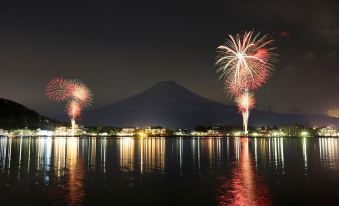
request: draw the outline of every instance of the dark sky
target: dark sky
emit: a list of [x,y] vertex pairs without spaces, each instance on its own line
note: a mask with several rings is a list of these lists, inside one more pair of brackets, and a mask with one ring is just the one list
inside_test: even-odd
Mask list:
[[92,108],[99,107],[130,96],[162,80],[172,80],[201,95],[216,101],[230,103],[225,97],[222,84],[215,72],[216,47],[223,43],[227,34],[233,34],[247,30],[262,31],[275,39],[276,51],[280,57],[274,74],[267,84],[257,92],[257,108],[268,109],[280,112],[321,114],[332,108],[339,108],[339,1],[310,0],[290,1],[268,1],[240,0],[206,1],[202,4],[195,1],[100,1],[83,1],[79,2],[73,1],[13,1],[7,4],[3,3],[0,8],[0,96],[14,100],[45,114],[63,113],[63,106],[48,102],[44,94],[44,87],[48,80],[57,76],[80,79],[92,89],[95,99]]

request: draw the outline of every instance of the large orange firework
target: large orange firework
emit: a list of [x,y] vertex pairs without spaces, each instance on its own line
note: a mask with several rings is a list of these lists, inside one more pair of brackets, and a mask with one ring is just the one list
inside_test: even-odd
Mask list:
[[71,80],[72,83],[70,89],[71,92],[70,92],[72,99],[76,100],[82,107],[89,107],[92,102],[92,94],[88,87],[83,83],[78,80],[72,79],[74,80]]

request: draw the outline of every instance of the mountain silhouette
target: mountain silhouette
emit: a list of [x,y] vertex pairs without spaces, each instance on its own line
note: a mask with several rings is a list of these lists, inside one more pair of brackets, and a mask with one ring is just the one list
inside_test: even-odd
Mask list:
[[50,129],[57,125],[61,125],[61,123],[57,121],[42,115],[37,112],[26,107],[18,103],[4,98],[0,98],[0,129],[20,129],[24,128],[35,129],[39,128],[44,129]]
[[[226,105],[209,100],[192,92],[173,81],[162,81],[148,89],[119,102],[86,112],[83,116],[82,123],[89,125],[115,126],[120,127],[133,126],[137,126],[141,127],[159,125],[171,128],[194,128],[197,124],[208,125],[215,125],[219,124],[228,125],[241,125],[242,121],[241,116],[235,106]],[[250,126],[265,126],[293,124],[296,123],[311,125],[339,125],[339,119],[322,116],[317,116],[290,114],[283,114],[265,111],[253,110],[250,117]]]

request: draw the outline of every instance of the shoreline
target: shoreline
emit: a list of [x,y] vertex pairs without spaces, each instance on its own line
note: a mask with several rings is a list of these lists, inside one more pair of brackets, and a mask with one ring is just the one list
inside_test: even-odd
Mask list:
[[146,138],[240,138],[290,138],[339,138],[339,136],[307,136],[303,137],[297,136],[223,136],[203,135],[204,136],[188,135],[180,136],[176,135],[156,136],[123,136],[109,135],[105,136],[101,135],[93,135],[95,136],[87,135],[75,135],[71,136],[55,135],[50,136],[46,135],[24,135],[12,136],[0,135],[0,137],[18,138],[23,137],[50,137],[54,138],[67,137],[73,138],[71,137],[86,138],[136,138],[141,138],[139,139]]

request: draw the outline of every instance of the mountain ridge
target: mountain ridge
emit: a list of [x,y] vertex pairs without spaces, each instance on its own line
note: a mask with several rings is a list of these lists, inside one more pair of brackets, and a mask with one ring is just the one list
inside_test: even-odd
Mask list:
[[[173,81],[161,81],[153,86],[130,97],[112,104],[85,112],[82,122],[86,125],[99,125],[123,127],[126,126],[144,126],[159,125],[171,128],[194,128],[197,124],[210,125],[222,124],[231,125],[242,125],[241,116],[235,106],[231,106],[212,101],[189,90]],[[250,126],[267,126],[300,123],[303,124],[325,126],[332,124],[339,126],[339,119],[318,115],[285,114],[267,111],[263,111],[255,109],[251,111],[250,122]]]
[[0,98],[0,129],[21,129],[25,128],[34,129],[40,128],[41,129],[48,128],[52,128],[56,125],[60,125],[60,122],[57,121],[40,114],[34,110],[30,109],[27,107],[21,104],[11,100]]

